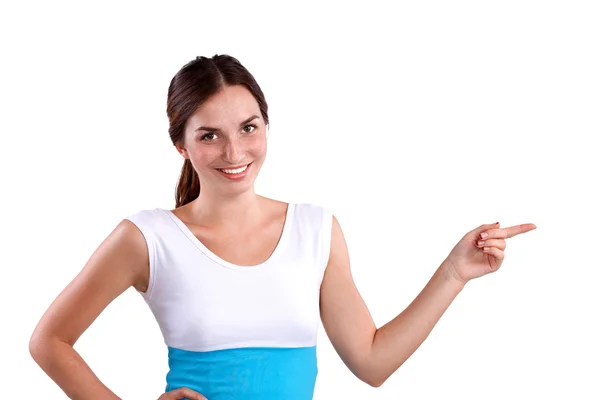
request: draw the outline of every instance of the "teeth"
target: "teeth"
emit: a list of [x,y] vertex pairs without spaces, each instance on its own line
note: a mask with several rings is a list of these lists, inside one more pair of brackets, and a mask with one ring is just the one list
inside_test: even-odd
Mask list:
[[245,166],[237,169],[219,169],[222,171],[228,174],[237,174],[242,172],[246,169],[248,165]]

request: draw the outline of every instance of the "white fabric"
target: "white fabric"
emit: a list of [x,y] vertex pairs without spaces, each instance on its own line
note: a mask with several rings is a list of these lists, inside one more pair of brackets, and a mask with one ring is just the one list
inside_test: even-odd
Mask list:
[[260,346],[271,347],[302,347],[315,345],[319,323],[319,290],[329,257],[332,222],[332,213],[327,208],[313,204],[289,203],[283,233],[275,250],[268,260],[256,266],[240,266],[228,262],[209,251],[170,210],[159,208],[140,211],[126,217],[140,229],[147,243],[150,263],[150,276],[148,290],[140,293],[153,312],[168,346],[185,350],[202,351]]

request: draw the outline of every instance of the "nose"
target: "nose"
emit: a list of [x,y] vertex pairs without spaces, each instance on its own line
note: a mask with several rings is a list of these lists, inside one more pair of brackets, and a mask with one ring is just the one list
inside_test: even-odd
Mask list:
[[225,144],[224,153],[224,160],[233,165],[237,165],[240,162],[243,155],[243,151],[242,144],[238,142],[237,138],[233,137],[228,139]]

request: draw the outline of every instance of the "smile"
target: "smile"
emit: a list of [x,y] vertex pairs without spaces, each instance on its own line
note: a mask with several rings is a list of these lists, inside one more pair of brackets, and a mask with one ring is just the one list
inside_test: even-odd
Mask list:
[[245,171],[250,164],[248,164],[246,165],[238,168],[232,169],[218,169],[218,170],[228,174],[238,174]]
[[234,168],[215,168],[222,176],[230,180],[235,181],[239,181],[244,179],[248,175],[252,168],[253,162],[248,164],[240,167]]

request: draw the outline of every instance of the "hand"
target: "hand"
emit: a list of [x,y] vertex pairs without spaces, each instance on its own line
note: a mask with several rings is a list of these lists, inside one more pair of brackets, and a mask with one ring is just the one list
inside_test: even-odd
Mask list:
[[[532,230],[538,228],[533,224],[523,224],[505,228],[500,228],[498,223],[494,224],[485,224],[467,233],[452,250],[446,260],[451,274],[463,284],[465,284],[470,280],[498,270],[503,262],[506,245],[505,238],[509,238]],[[480,233],[487,233],[487,237],[482,238]]]
[[187,388],[180,388],[169,392],[167,392],[161,395],[158,400],[178,400],[182,399],[197,400],[208,400],[207,398],[199,393]]

